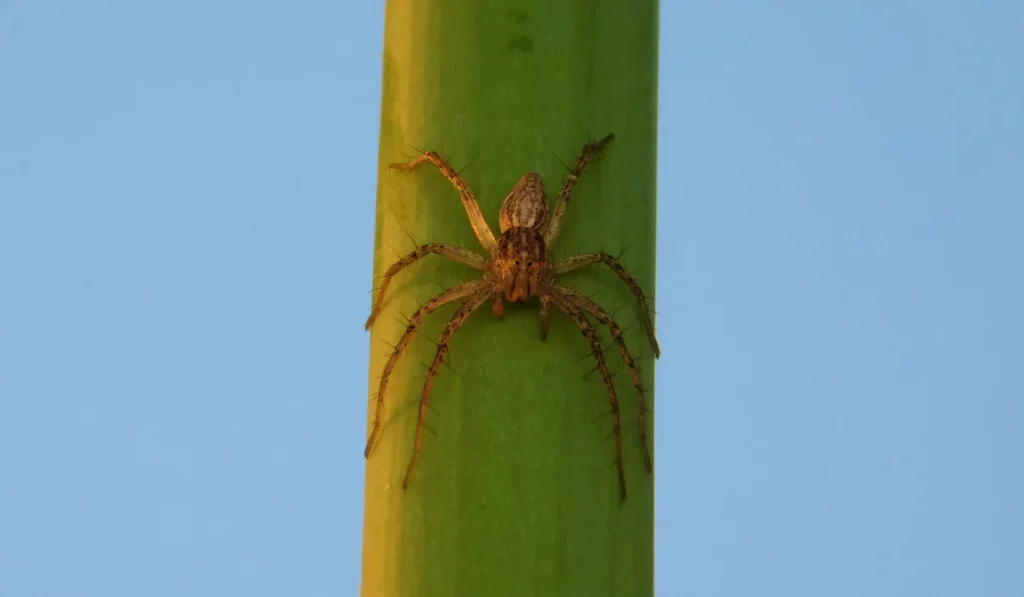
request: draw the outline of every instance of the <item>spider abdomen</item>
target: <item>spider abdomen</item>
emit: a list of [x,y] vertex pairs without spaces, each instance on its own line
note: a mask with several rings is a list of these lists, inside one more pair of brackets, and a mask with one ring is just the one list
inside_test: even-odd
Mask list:
[[523,175],[509,194],[504,200],[499,211],[499,226],[501,233],[520,227],[538,231],[543,230],[548,220],[548,204],[541,177],[538,173],[531,172]]

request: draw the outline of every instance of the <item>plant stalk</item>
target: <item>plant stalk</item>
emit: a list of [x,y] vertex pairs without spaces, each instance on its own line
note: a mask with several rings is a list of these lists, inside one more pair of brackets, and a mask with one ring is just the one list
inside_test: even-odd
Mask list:
[[[628,496],[620,499],[607,394],[586,341],[570,319],[553,309],[547,340],[541,340],[538,303],[507,305],[501,320],[485,304],[453,337],[447,363],[435,380],[421,454],[407,491],[401,487],[413,446],[420,392],[440,334],[459,305],[445,306],[424,321],[393,372],[386,395],[382,430],[367,461],[362,588],[363,597],[639,597],[653,595],[653,476],[645,470],[638,437],[635,391],[607,330],[599,331],[621,404],[623,454]],[[604,159],[589,166],[575,189],[555,252],[556,258],[594,250],[619,255],[650,298],[654,296],[655,250],[658,8],[656,0],[388,0],[386,7],[375,253],[375,276],[423,242],[451,243],[483,253],[453,186],[431,165],[409,172],[390,171],[387,165],[416,157],[422,149],[435,149],[463,172],[496,236],[498,206],[523,173],[540,172],[553,199],[584,144],[612,132],[616,136]],[[444,288],[480,277],[480,271],[430,254],[397,275],[371,332],[369,423],[373,420],[378,384],[384,365],[407,325],[406,317]],[[599,264],[564,275],[563,282],[594,298],[626,329],[625,341],[641,367],[653,452],[654,360],[635,298],[613,272]]]

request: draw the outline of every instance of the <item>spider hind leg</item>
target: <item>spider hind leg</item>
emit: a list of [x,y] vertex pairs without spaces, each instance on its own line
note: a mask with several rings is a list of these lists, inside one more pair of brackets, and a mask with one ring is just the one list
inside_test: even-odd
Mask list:
[[434,151],[427,151],[414,160],[403,163],[394,163],[390,165],[390,169],[408,171],[412,170],[425,163],[430,163],[437,167],[441,172],[451,183],[459,193],[460,198],[469,218],[471,227],[482,246],[490,255],[496,246],[496,240],[494,235],[482,213],[476,198],[468,185],[456,170],[442,157]]
[[583,148],[580,155],[565,180],[556,200],[556,204],[549,221],[544,236],[545,243],[549,250],[553,247],[560,233],[562,221],[570,201],[572,192],[584,170],[589,163],[597,160],[604,150],[614,139],[614,134],[610,133],[596,142],[587,143]]

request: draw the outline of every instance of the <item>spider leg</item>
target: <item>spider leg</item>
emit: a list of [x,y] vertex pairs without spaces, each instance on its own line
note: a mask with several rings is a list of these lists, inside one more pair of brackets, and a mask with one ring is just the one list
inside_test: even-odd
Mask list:
[[438,243],[429,243],[418,247],[412,252],[393,264],[386,270],[370,315],[365,324],[365,329],[369,329],[380,312],[386,290],[392,279],[398,272],[424,256],[432,253],[446,256],[456,261],[481,270],[487,269],[487,260],[474,252],[451,245]]
[[627,494],[622,459],[620,410],[613,382],[603,356],[603,351],[594,329],[586,318],[584,311],[559,293],[553,293],[549,295],[552,303],[573,320],[589,343],[599,371],[607,388],[612,414],[616,464],[617,465],[620,494],[621,498],[625,499]]
[[645,466],[648,472],[653,471],[646,430],[644,392],[638,369],[624,341],[622,330],[606,310],[594,301],[573,289],[554,283],[549,289],[554,292],[561,294],[563,299],[586,312],[608,328],[632,379],[636,394],[638,413],[639,435]]
[[434,164],[459,192],[461,200],[469,218],[471,227],[479,241],[488,254],[492,254],[496,246],[496,240],[483,215],[476,199],[468,185],[451,165],[445,159],[435,152],[427,151],[417,158],[409,162],[391,164],[389,168],[399,170],[412,170],[426,162]]
[[426,316],[444,305],[457,301],[480,291],[486,283],[482,281],[473,281],[460,284],[442,292],[429,300],[412,315],[404,333],[391,354],[383,370],[376,399],[374,423],[363,456],[368,458],[382,425],[384,397],[388,386],[389,378],[401,354],[411,340],[416,330]]
[[[422,439],[422,434],[425,424],[425,418],[434,381],[448,351],[452,337],[474,311],[486,302],[492,294],[492,290],[488,287],[486,290],[470,296],[455,313],[440,336],[436,353],[432,363],[428,371],[424,387],[421,394],[413,454],[410,460],[403,483],[403,489],[407,489],[410,482],[411,476],[420,452]],[[478,281],[480,285],[485,284]]]
[[611,268],[622,281],[628,286],[635,296],[642,310],[645,328],[656,358],[660,358],[660,349],[656,337],[645,295],[636,281],[621,264],[616,258],[606,253],[595,252],[582,254],[564,259],[553,266],[554,273],[558,275],[600,262]]
[[603,150],[614,138],[614,134],[610,133],[596,143],[587,143],[583,148],[581,154],[570,171],[558,195],[555,207],[544,235],[545,244],[549,251],[554,245],[560,233],[563,218],[571,198],[571,194],[578,181],[579,177],[587,165],[598,157]]

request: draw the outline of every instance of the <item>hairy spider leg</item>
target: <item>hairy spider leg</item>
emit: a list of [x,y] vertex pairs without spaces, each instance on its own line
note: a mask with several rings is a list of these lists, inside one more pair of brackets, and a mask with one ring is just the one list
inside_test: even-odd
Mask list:
[[593,252],[570,257],[554,264],[553,269],[555,274],[558,275],[600,262],[612,269],[616,274],[630,289],[635,296],[641,308],[643,314],[645,329],[656,358],[660,358],[660,348],[656,339],[655,333],[645,295],[637,282],[621,264],[616,258],[606,253],[598,252]]
[[419,308],[411,317],[404,333],[395,347],[383,369],[376,398],[375,415],[373,426],[363,456],[368,458],[382,425],[384,397],[387,389],[390,376],[401,354],[407,346],[418,327],[426,316],[443,306],[479,292],[487,286],[486,282],[478,280],[459,284],[436,295]]
[[620,409],[613,382],[603,356],[603,351],[594,329],[589,322],[581,309],[557,293],[550,294],[551,302],[573,320],[590,345],[593,354],[597,363],[597,367],[602,377],[608,392],[612,418],[616,461],[621,499],[625,499],[627,494],[623,467],[621,437]]
[[562,226],[562,221],[571,198],[571,194],[586,166],[597,158],[603,150],[614,138],[614,134],[610,133],[595,143],[587,143],[583,148],[581,154],[565,180],[557,198],[556,204],[544,235],[545,244],[550,252],[558,237]]
[[643,387],[637,366],[625,343],[622,330],[607,311],[590,298],[570,288],[555,283],[550,288],[552,292],[560,293],[566,301],[571,303],[592,316],[600,323],[609,328],[613,340],[616,345],[632,379],[636,394],[638,414],[639,435],[645,466],[648,472],[652,472],[652,463],[648,443],[645,418],[646,411]]
[[393,277],[400,271],[424,256],[432,253],[442,255],[480,270],[486,270],[488,261],[483,257],[471,251],[451,245],[438,243],[429,243],[418,247],[412,252],[390,266],[385,273],[370,315],[365,324],[365,329],[369,330],[381,310],[386,290]]
[[470,224],[481,245],[488,254],[492,254],[496,246],[496,239],[481,211],[475,196],[468,185],[448,162],[434,151],[427,151],[417,158],[409,162],[391,164],[389,168],[399,170],[412,170],[426,162],[434,164],[459,192],[461,200],[469,218]]
[[425,419],[434,381],[448,351],[452,337],[475,310],[485,303],[491,297],[492,291],[489,287],[487,290],[474,295],[467,299],[453,316],[440,337],[434,359],[428,371],[424,387],[421,394],[414,444],[414,451],[409,463],[403,483],[403,490],[408,488],[413,470],[420,452],[422,439],[422,433],[425,426]]

